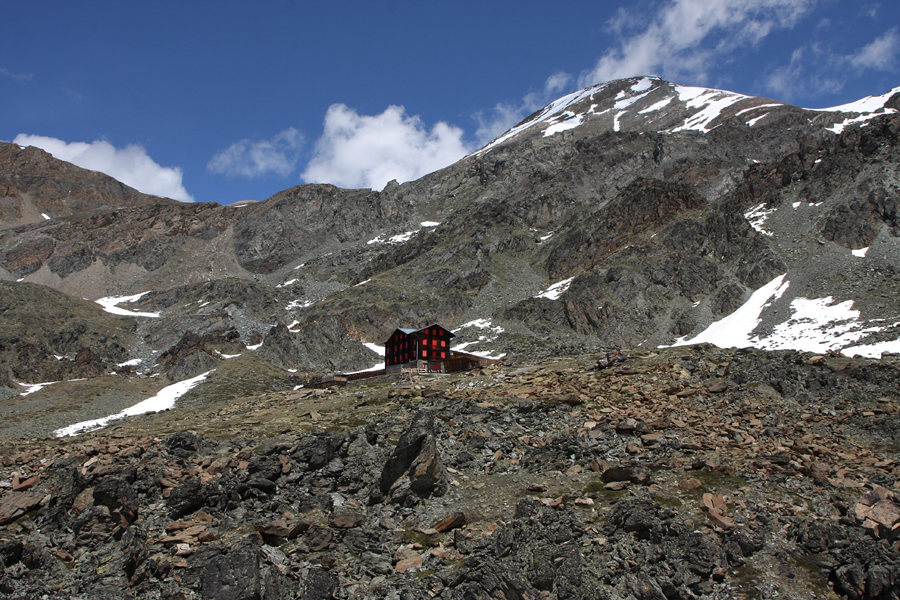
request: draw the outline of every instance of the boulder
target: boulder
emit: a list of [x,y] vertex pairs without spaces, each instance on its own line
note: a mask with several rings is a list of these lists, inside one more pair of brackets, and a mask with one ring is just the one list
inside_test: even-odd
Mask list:
[[412,494],[420,497],[437,496],[443,495],[447,488],[447,476],[438,452],[434,428],[435,412],[424,408],[416,414],[411,423],[402,435],[391,455],[385,464],[379,482],[379,489],[382,495],[390,497],[393,501],[402,503]]

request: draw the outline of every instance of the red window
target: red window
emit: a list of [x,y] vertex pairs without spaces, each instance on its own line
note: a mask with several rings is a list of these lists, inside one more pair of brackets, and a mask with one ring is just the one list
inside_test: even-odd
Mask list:
[[437,347],[437,344],[438,340],[436,339],[432,339],[431,342],[432,347]]
[[446,354],[445,352],[441,352],[441,358],[444,359],[446,358]]
[[446,347],[446,340],[441,340],[441,347]]
[[422,350],[422,356],[423,358],[428,356],[428,351],[426,350]]

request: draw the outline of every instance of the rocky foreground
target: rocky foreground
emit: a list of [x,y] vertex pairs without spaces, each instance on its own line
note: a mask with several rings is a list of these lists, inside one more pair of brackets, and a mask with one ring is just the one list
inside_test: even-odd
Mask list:
[[273,393],[197,407],[186,396],[180,409],[124,420],[104,430],[71,438],[7,439],[0,469],[0,597],[14,599],[196,598],[222,600],[362,598],[569,599],[807,598],[900,599],[900,359],[875,361],[789,352],[766,352],[700,346],[652,351],[634,350],[524,364],[514,361],[472,373],[407,380],[368,380],[343,388]]

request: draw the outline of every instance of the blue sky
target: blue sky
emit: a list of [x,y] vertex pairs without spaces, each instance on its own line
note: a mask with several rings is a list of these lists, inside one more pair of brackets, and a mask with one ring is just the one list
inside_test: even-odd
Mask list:
[[188,200],[228,203],[248,199],[262,200],[283,189],[305,182],[329,182],[346,187],[382,187],[389,179],[410,180],[448,164],[479,147],[549,101],[584,86],[620,77],[654,74],[678,83],[721,88],[816,108],[839,105],[900,86],[900,2],[819,0],[672,0],[624,2],[490,2],[255,2],[48,2],[6,2],[2,28],[5,42],[0,53],[0,139],[41,146],[60,158],[110,174],[142,191]]

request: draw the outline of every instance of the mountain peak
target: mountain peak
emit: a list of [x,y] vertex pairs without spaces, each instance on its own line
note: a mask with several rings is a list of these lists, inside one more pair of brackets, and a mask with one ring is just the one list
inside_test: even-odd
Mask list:
[[[656,76],[640,76],[597,84],[559,98],[533,114],[474,154],[481,155],[514,139],[540,135],[547,137],[577,128],[585,129],[584,136],[607,132],[648,133],[708,132],[730,120],[736,124],[748,127],[762,126],[776,121],[778,116],[792,115],[799,116],[814,109],[804,109],[781,102],[718,89],[683,85],[666,81]],[[816,109],[816,125],[838,134],[849,124],[863,122],[876,116],[898,111],[892,102],[900,104],[900,86],[880,96],[871,96],[856,102],[832,108]]]

